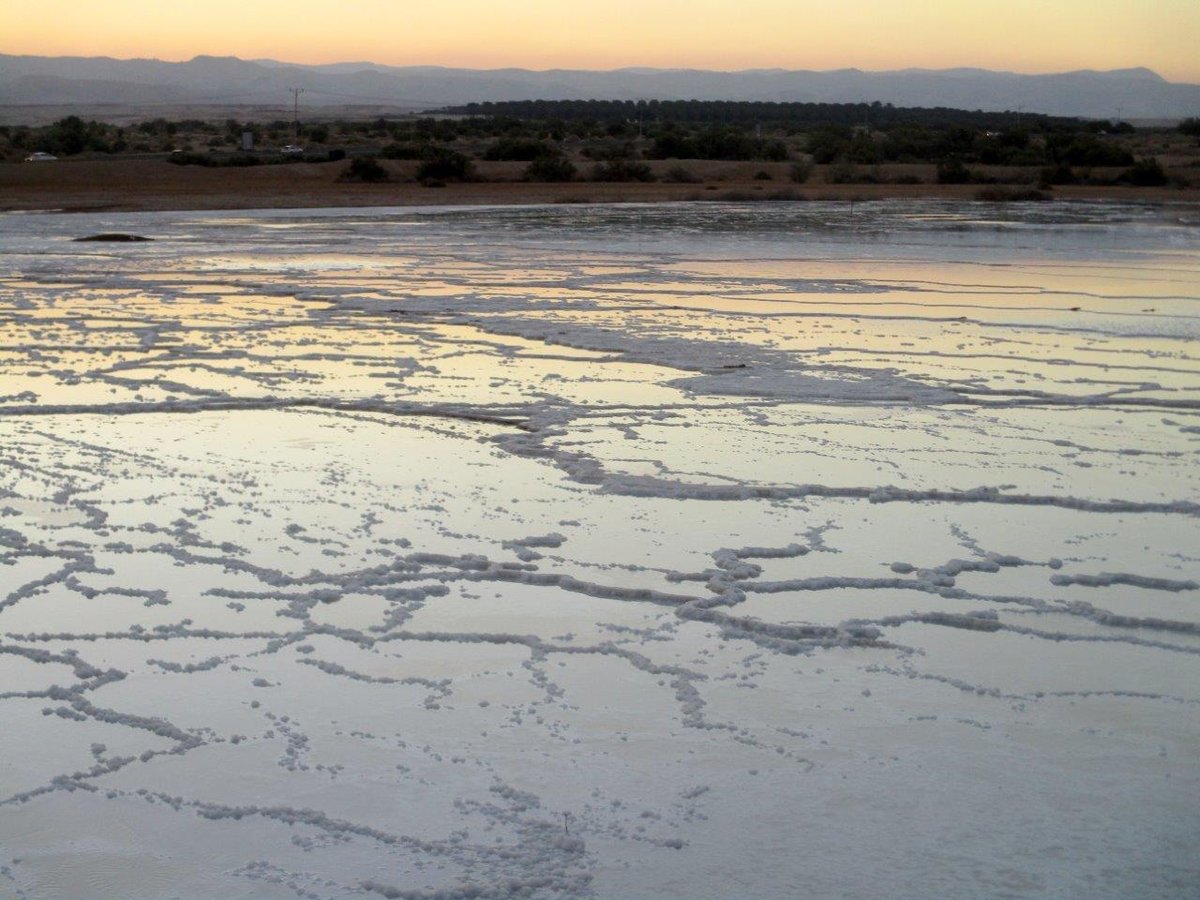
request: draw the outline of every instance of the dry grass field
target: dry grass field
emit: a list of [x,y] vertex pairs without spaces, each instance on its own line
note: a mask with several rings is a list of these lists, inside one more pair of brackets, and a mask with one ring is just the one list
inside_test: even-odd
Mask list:
[[[818,166],[804,185],[789,181],[789,163],[656,160],[649,165],[660,178],[673,168],[682,166],[696,182],[605,183],[582,181],[563,183],[522,182],[523,162],[478,162],[478,181],[429,187],[414,180],[415,162],[382,161],[390,179],[374,185],[341,181],[347,162],[268,165],[246,168],[211,168],[171,165],[161,159],[116,159],[0,164],[0,210],[60,210],[64,211],[288,208],[362,206],[656,202],[696,200],[767,200],[923,198],[935,197],[972,199],[980,195],[981,185],[936,185],[933,165],[884,166],[863,171],[888,183],[836,184],[827,168]],[[1200,188],[1145,188],[1079,185],[1054,187],[1049,196],[1064,199],[1104,199],[1199,202]],[[999,172],[994,174],[1008,181],[1021,173]],[[1036,171],[1029,171],[1029,184],[1036,184]],[[898,179],[920,183],[894,183]]]

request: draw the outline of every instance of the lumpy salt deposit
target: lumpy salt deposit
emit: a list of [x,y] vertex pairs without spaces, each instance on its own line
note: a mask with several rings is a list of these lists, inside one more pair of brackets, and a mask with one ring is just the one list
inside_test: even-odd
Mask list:
[[[26,898],[399,898],[1196,897],[1200,836],[1200,217],[1187,206],[808,204],[4,216],[0,244],[0,896]],[[77,237],[113,231],[147,236],[146,243],[75,243]]]

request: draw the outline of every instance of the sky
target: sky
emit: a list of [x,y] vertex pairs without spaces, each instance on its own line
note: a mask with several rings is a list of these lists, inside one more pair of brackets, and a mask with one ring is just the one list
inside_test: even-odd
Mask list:
[[365,61],[395,65],[608,69],[628,66],[685,67],[730,70],[750,68],[829,69],[851,67],[872,70],[969,66],[1034,73],[1147,66],[1172,81],[1200,82],[1200,0],[765,0],[355,0],[347,4],[309,0],[0,0],[0,52],[13,54],[136,57],[182,60],[203,54],[275,59],[298,63]]

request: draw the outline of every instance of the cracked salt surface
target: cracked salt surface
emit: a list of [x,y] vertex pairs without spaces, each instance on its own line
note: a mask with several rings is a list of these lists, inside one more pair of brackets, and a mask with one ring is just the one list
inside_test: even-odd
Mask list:
[[[0,895],[26,898],[659,897],[1182,897],[1199,884],[1200,482],[1200,236],[1192,209],[1133,205],[795,204],[5,217],[0,275]],[[154,237],[121,247],[72,241],[102,231]]]

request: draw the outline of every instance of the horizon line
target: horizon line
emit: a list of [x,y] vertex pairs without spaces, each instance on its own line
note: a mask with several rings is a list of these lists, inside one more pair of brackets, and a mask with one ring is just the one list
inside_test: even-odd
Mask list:
[[437,69],[482,72],[522,71],[537,74],[560,72],[609,73],[628,72],[696,72],[722,74],[738,74],[762,72],[830,74],[850,72],[881,75],[908,72],[941,73],[959,71],[969,71],[1023,77],[1043,77],[1078,74],[1111,74],[1131,72],[1146,72],[1165,83],[1200,86],[1200,82],[1172,82],[1148,65],[1126,66],[1109,69],[1085,68],[1039,71],[1027,71],[988,68],[983,66],[961,65],[938,68],[916,65],[887,69],[869,69],[851,65],[824,69],[789,68],[782,66],[769,66],[726,69],[692,66],[630,65],[607,68],[578,68],[563,66],[532,68],[520,65],[480,67],[439,63],[382,63],[364,59],[329,62],[300,62],[269,57],[241,57],[231,54],[197,53],[188,58],[176,59],[153,56],[122,57],[103,54],[54,54],[8,53],[0,49],[0,55],[12,58],[51,59],[108,60],[116,62],[154,62],[172,65],[181,65],[200,60],[230,60],[254,64],[271,63],[276,65],[309,68],[358,65],[391,69]]

